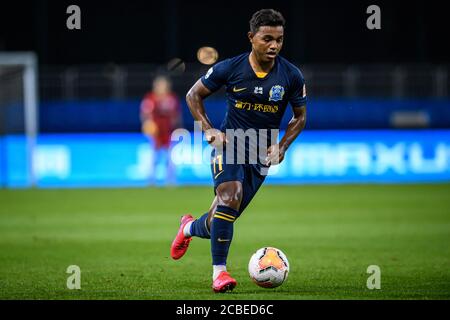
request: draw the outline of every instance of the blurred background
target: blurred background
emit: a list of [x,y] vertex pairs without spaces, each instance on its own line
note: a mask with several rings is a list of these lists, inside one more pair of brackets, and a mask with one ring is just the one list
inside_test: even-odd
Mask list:
[[[170,94],[178,100],[179,120],[175,127],[193,131],[193,121],[184,98],[187,91],[215,60],[200,62],[198,53],[200,48],[209,47],[218,51],[218,61],[251,50],[247,37],[248,22],[254,12],[262,8],[273,8],[280,11],[287,20],[283,56],[297,65],[305,74],[308,96],[308,119],[306,129],[290,149],[285,160],[267,183],[312,183],[421,182],[450,181],[450,52],[446,44],[449,32],[445,10],[438,3],[419,1],[398,2],[340,1],[232,1],[222,2],[169,0],[164,2],[56,1],[10,1],[0,10],[0,186],[5,187],[70,187],[211,184],[209,162],[201,164],[183,161],[171,165],[170,149],[160,154],[153,138],[145,133],[142,111],[156,76],[164,75],[170,82]],[[226,112],[224,90],[208,98],[206,105],[208,114],[215,126],[219,126]],[[377,4],[381,10],[381,30],[369,30],[366,26],[367,6]],[[66,24],[71,14],[65,10],[75,3],[80,9],[81,29],[68,30]],[[191,160],[195,156],[193,146],[177,157]],[[286,126],[292,114],[289,109],[283,120],[282,129]],[[206,149],[206,143],[183,140],[189,146],[199,143]]]

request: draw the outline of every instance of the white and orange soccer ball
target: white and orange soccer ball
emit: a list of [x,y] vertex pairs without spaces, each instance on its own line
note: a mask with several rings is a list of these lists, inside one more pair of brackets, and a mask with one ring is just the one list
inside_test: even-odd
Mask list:
[[274,288],[280,286],[287,278],[289,271],[289,263],[287,257],[281,250],[273,247],[265,247],[256,251],[252,256],[249,262],[248,268],[251,279],[259,286],[266,288]]

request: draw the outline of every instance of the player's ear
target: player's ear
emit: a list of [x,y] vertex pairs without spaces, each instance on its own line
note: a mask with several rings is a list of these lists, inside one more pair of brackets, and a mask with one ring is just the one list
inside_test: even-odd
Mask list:
[[254,34],[252,32],[248,32],[248,37],[251,44],[252,42],[252,41]]

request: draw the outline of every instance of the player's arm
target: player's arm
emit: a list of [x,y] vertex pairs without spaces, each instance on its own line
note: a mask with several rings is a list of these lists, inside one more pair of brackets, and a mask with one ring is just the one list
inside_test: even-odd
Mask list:
[[268,149],[268,155],[266,159],[266,163],[267,165],[280,163],[284,158],[285,153],[293,141],[294,141],[304,128],[306,123],[306,103],[307,99],[305,82],[302,74],[298,68],[292,68],[289,74],[292,84],[290,88],[289,101],[293,111],[293,117],[290,121],[284,136],[278,144],[270,146]]
[[305,127],[306,121],[306,105],[299,107],[293,107],[293,116],[289,123],[285,134],[281,140],[279,144],[281,149],[285,151],[288,149],[291,144],[297,137],[302,131]]
[[144,98],[142,102],[141,101],[140,112],[140,118],[141,122],[145,122],[147,120],[152,120],[152,116],[151,113],[154,107],[153,102],[148,98]]
[[142,131],[145,135],[154,136],[158,133],[158,129],[156,124],[153,119],[152,113],[155,107],[154,103],[151,99],[147,97],[142,102],[140,107],[140,111],[141,129]]
[[285,153],[289,147],[292,143],[302,131],[304,129],[306,122],[306,105],[299,107],[293,107],[293,116],[289,123],[285,133],[278,145],[273,145],[268,148],[268,155],[266,161],[266,165],[281,163],[283,161]]
[[222,145],[226,140],[225,134],[219,130],[214,128],[211,122],[206,114],[203,101],[212,93],[202,82],[200,78],[188,92],[186,96],[186,100],[190,111],[195,121],[201,122],[202,129],[205,133],[206,138],[208,142],[214,145]]

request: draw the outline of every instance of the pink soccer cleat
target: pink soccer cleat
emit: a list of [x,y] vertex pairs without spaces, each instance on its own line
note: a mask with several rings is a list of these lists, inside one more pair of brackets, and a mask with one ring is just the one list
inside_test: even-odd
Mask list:
[[177,234],[171,245],[171,257],[176,260],[180,259],[186,252],[188,248],[189,244],[192,239],[192,237],[185,237],[183,231],[184,228],[187,223],[194,220],[193,216],[188,214],[181,217],[181,223]]
[[223,293],[227,291],[232,291],[237,284],[237,281],[233,278],[232,278],[228,272],[224,271],[222,271],[219,275],[213,282],[213,283],[212,287],[214,292],[219,293]]

